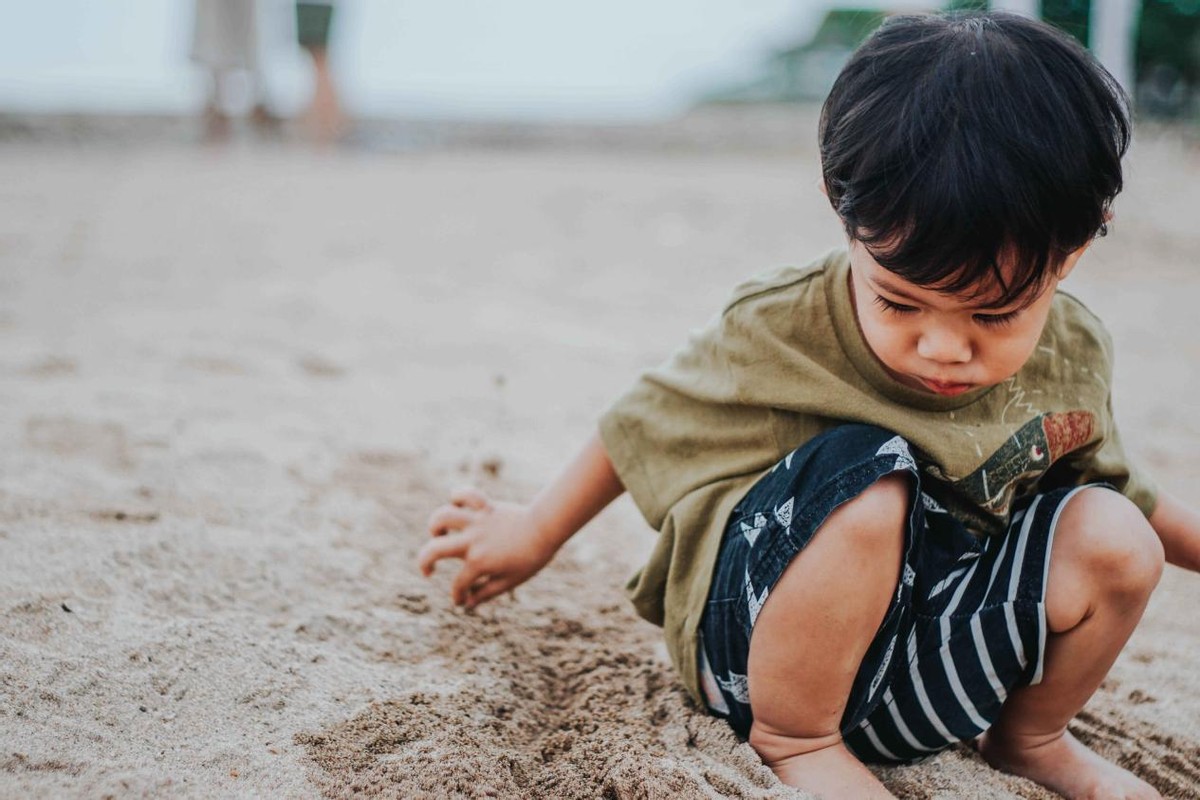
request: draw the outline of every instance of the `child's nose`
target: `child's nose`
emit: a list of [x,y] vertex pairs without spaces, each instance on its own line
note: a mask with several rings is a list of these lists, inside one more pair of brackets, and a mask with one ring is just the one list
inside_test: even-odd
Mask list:
[[969,339],[950,330],[938,328],[932,328],[922,332],[917,345],[917,350],[920,357],[932,362],[948,364],[965,363],[971,360],[972,348]]

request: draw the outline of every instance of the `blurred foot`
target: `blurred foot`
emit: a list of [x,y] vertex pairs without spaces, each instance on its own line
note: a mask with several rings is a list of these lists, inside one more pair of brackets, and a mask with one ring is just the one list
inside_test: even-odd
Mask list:
[[207,105],[203,113],[203,122],[204,126],[203,139],[205,143],[214,144],[224,143],[229,139],[232,131],[230,119],[221,109],[214,105]]
[[272,136],[276,136],[281,133],[283,122],[282,118],[270,110],[266,104],[258,103],[251,110],[249,114],[249,120],[252,126],[260,133]]

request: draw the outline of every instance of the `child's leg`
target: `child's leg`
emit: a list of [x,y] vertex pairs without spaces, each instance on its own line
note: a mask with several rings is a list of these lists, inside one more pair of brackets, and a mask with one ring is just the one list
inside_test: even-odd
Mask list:
[[1160,576],[1164,563],[1162,545],[1140,512],[1125,497],[1105,488],[1088,488],[1071,497],[1063,509],[1054,535],[1045,600],[1049,634],[1046,646],[1042,682],[1013,691],[1005,703],[998,720],[981,741],[981,753],[995,767],[1028,777],[1070,798],[1159,798],[1158,792],[1129,773],[1088,750],[1066,730],[1068,723],[1096,690],[1135,627]]
[[755,623],[749,651],[748,684],[754,719],[748,740],[783,782],[829,797],[893,797],[845,747],[838,729],[859,667],[895,593],[900,573],[911,492],[909,475],[889,474],[832,513],[818,529],[809,545],[792,560],[770,593]]

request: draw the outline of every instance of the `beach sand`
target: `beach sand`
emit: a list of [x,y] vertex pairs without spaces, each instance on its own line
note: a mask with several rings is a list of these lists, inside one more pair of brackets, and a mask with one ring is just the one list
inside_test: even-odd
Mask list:
[[[586,439],[607,403],[714,314],[734,284],[760,269],[803,261],[839,241],[839,226],[818,191],[811,115],[799,115],[794,149],[725,153],[713,148],[520,148],[314,154],[300,149],[239,146],[223,151],[8,141],[0,153],[0,797],[715,797],[791,797],[749,748],[687,699],[666,659],[658,629],[635,618],[620,589],[654,538],[626,498],[588,527],[534,581],[470,614],[449,603],[450,567],[424,581],[412,565],[428,515],[453,486],[471,482],[503,497],[526,498]],[[1111,236],[1096,245],[1066,285],[1106,319],[1117,343],[1116,409],[1128,447],[1167,488],[1196,503],[1200,465],[1200,229],[1200,152],[1162,131],[1138,142]],[[1200,578],[1169,568],[1139,630],[1074,729],[1082,739],[1175,797],[1200,796],[1200,696],[1193,690],[1200,658]],[[991,770],[963,746],[916,766],[879,772],[902,798],[1037,798],[1049,793]]]

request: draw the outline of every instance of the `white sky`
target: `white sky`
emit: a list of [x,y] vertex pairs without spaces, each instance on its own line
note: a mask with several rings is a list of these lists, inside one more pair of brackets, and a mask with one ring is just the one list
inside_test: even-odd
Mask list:
[[[812,28],[832,0],[627,0],[585,4],[566,0],[341,0],[335,25],[334,57],[345,102],[354,112],[382,116],[416,116],[606,118],[662,116],[677,111],[703,90],[749,75],[770,48]],[[190,0],[0,0],[0,110],[183,111],[198,107],[202,92],[200,77],[188,60],[192,6]],[[309,91],[307,66],[292,44],[292,5],[286,0],[261,0],[263,17],[274,22],[263,34],[264,63],[272,96],[284,109],[297,107]],[[917,2],[892,2],[891,7],[931,5]],[[876,5],[852,0],[835,5]]]

